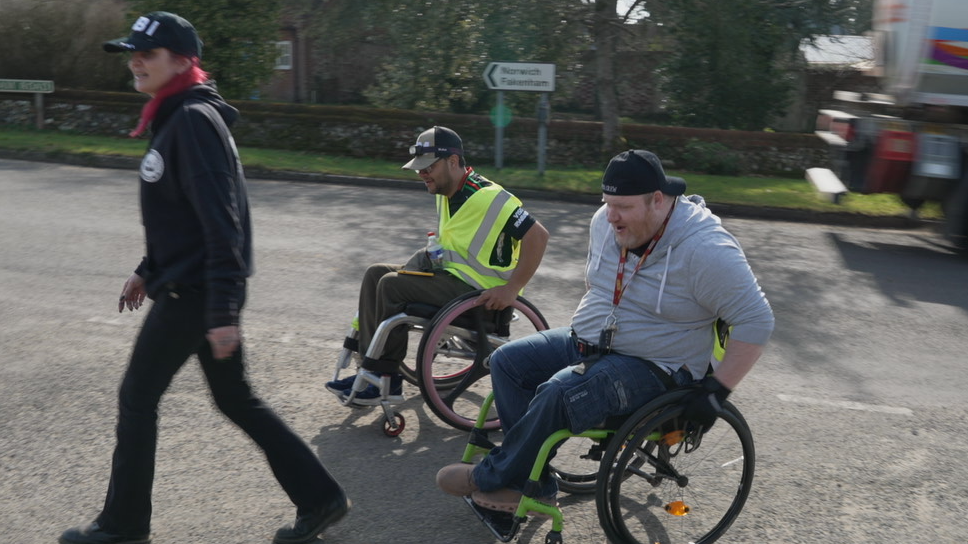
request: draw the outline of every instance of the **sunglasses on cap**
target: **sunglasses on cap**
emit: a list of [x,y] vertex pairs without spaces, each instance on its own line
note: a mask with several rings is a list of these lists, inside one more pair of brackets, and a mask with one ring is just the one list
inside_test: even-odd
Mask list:
[[454,154],[461,155],[463,151],[459,148],[447,147],[438,147],[418,145],[412,145],[409,149],[410,154],[414,156],[421,156],[427,154],[432,153],[436,156],[441,156]]

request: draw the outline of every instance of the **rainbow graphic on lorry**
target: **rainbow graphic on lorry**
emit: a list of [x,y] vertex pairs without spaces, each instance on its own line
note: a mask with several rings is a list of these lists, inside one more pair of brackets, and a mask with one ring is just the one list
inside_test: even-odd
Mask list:
[[930,40],[931,44],[928,58],[924,59],[924,63],[940,67],[947,67],[961,71],[968,70],[968,29],[940,27],[932,27],[930,33]]

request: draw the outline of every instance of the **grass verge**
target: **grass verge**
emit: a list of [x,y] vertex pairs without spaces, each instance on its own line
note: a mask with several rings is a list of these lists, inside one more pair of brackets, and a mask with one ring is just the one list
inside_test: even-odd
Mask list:
[[[702,194],[708,202],[824,212],[840,212],[879,216],[907,215],[908,210],[895,195],[879,194],[871,195],[847,194],[838,205],[825,201],[805,179],[776,178],[745,176],[719,176],[680,171],[669,172],[687,179],[688,193]],[[397,162],[323,155],[295,151],[257,148],[239,148],[242,163],[249,168],[397,179],[415,179],[415,174],[399,169],[406,157]],[[38,152],[46,154],[111,155],[137,158],[144,154],[146,144],[144,140],[85,135],[17,128],[0,127],[0,148]],[[588,194],[599,194],[602,170],[550,167],[541,177],[534,167],[507,167],[499,170],[488,164],[474,164],[475,169],[487,177],[511,189],[515,188]],[[919,211],[922,218],[938,220],[942,215],[939,205],[928,203]]]

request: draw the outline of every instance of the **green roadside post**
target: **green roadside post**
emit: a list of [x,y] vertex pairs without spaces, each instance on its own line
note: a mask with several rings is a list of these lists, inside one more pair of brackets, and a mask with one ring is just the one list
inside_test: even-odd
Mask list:
[[492,123],[495,127],[495,143],[494,147],[495,161],[495,167],[500,170],[503,166],[503,136],[504,128],[509,125],[512,119],[512,112],[504,104],[504,91],[497,91],[496,96],[496,106],[490,111],[490,116]]

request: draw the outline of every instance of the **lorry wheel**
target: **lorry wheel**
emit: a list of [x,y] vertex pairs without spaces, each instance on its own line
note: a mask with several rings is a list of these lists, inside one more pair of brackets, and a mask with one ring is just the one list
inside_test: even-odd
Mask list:
[[869,167],[872,154],[872,149],[868,146],[864,146],[854,151],[845,154],[846,162],[845,168],[846,172],[842,179],[846,179],[848,187],[852,192],[865,192],[866,184],[866,175]]
[[958,183],[945,197],[942,203],[942,207],[945,215],[945,237],[962,250],[968,250],[968,168],[964,168],[962,175]]

